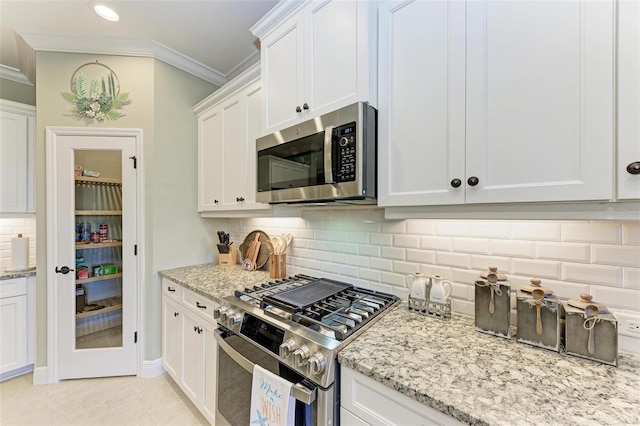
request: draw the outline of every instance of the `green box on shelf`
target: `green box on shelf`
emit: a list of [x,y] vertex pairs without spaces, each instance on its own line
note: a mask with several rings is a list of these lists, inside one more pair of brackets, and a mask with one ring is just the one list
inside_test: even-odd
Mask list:
[[106,264],[104,265],[97,265],[93,267],[93,275],[94,277],[111,275],[116,274],[120,271],[118,271],[118,266],[114,264]]

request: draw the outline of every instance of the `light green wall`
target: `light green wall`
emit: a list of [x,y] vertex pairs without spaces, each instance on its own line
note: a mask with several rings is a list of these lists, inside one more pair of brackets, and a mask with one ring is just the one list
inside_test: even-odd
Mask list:
[[[46,52],[37,52],[36,89],[37,116],[36,169],[36,202],[39,207],[37,213],[37,279],[36,366],[45,366],[47,362],[47,303],[46,228],[45,133],[48,126],[139,128],[143,130],[143,151],[139,167],[144,172],[145,192],[145,213],[143,223],[145,238],[142,249],[145,257],[144,282],[140,283],[145,303],[145,358],[152,361],[161,355],[160,304],[161,287],[157,275],[158,270],[212,260],[209,230],[196,213],[197,182],[195,172],[197,161],[197,132],[195,116],[190,107],[214,91],[218,87],[151,58],[143,58]],[[75,119],[70,113],[71,104],[63,99],[61,92],[68,91],[71,76],[80,65],[97,60],[109,67],[118,75],[121,91],[128,92],[132,102],[119,110],[126,115],[115,121],[98,123]]]
[[10,80],[0,78],[0,98],[3,99],[25,104],[30,105],[35,105],[36,97],[36,90],[34,86],[20,83]]

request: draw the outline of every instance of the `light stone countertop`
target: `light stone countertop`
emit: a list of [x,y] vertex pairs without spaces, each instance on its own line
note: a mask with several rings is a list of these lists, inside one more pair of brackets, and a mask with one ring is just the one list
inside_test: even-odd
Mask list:
[[473,319],[455,314],[449,322],[409,312],[406,303],[401,303],[338,354],[339,362],[428,406],[471,424],[511,425],[552,424],[573,425],[640,424],[640,358],[625,354],[619,354],[617,368],[591,361],[550,351],[475,331]]
[[10,272],[5,270],[1,270],[0,273],[0,280],[4,280],[31,276],[36,275],[36,270],[35,268],[23,271],[14,271]]
[[159,275],[187,288],[220,304],[222,298],[226,296],[233,295],[237,287],[247,287],[261,284],[270,281],[269,272],[261,270],[251,271],[244,270],[240,265],[232,266],[219,266],[215,264],[204,264],[178,268],[169,270],[159,271]]

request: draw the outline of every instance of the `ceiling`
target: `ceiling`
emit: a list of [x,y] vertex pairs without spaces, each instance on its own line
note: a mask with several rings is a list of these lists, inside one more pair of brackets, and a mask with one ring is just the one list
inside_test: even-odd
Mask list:
[[[194,1],[156,0],[112,0],[100,2],[113,8],[120,16],[119,22],[109,22],[97,16],[91,8],[95,1],[72,0],[60,1],[0,0],[0,65],[20,70],[17,33],[25,34],[24,39],[30,44],[29,34],[37,34],[39,40],[51,40],[61,38],[65,40],[81,39],[87,41],[95,39],[95,45],[103,49],[105,38],[111,40],[124,38],[127,43],[154,42],[186,56],[188,60],[196,62],[198,66],[222,76],[223,80],[246,63],[253,63],[260,53],[256,39],[248,29],[276,4],[278,0],[200,0]],[[104,49],[98,51],[92,53],[104,53]]]

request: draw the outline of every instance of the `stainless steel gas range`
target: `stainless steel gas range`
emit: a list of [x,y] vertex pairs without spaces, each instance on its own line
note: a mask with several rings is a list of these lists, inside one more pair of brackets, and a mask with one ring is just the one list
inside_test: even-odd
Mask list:
[[248,425],[250,417],[249,407],[253,366],[257,364],[293,383],[292,396],[296,399],[295,422],[296,426],[334,425],[339,423],[339,377],[337,353],[400,301],[396,296],[353,286],[339,281],[297,275],[286,279],[266,283],[260,286],[236,290],[235,295],[224,298],[222,305],[213,312],[219,326],[216,337],[219,346],[217,379],[218,389],[216,425]]

